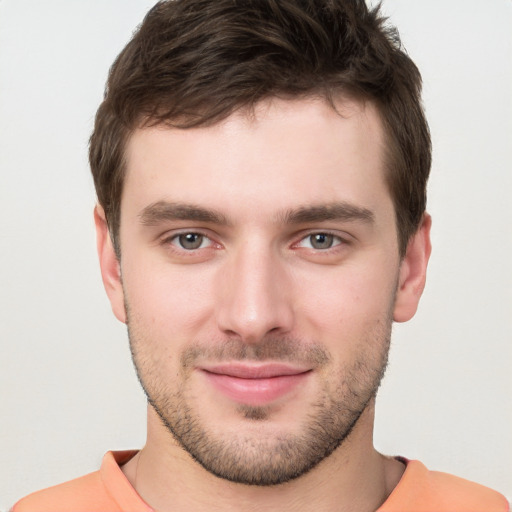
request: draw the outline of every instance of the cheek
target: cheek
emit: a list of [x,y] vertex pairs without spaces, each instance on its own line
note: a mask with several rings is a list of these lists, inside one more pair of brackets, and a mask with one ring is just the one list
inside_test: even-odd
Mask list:
[[172,268],[168,265],[151,262],[145,265],[139,261],[135,267],[128,259],[123,267],[123,287],[128,308],[137,315],[138,322],[143,324],[150,332],[163,336],[169,339],[179,339],[187,332],[195,329],[200,322],[209,315],[210,293],[207,285],[208,280],[198,272],[193,273],[188,268],[180,269]]
[[345,268],[331,274],[328,279],[324,279],[322,287],[305,286],[299,295],[303,297],[304,302],[301,309],[306,312],[308,322],[312,324],[318,333],[324,333],[333,337],[347,339],[358,337],[364,332],[370,331],[379,323],[389,320],[393,309],[396,277],[394,271],[382,272],[370,271],[371,266],[359,268],[355,267]]

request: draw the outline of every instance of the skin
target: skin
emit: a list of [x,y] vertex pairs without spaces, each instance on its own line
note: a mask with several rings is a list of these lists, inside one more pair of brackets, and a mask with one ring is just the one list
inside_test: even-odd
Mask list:
[[[384,139],[378,113],[372,105],[340,100],[337,113],[320,98],[295,100],[270,99],[257,105],[253,116],[241,111],[215,126],[183,130],[153,127],[135,131],[128,144],[126,177],[122,196],[120,237],[121,261],[116,258],[101,207],[95,212],[102,277],[116,317],[129,325],[132,352],[142,383],[159,412],[149,405],[147,446],[122,468],[135,489],[155,510],[377,510],[397,484],[405,467],[396,460],[384,457],[373,449],[374,393],[386,363],[392,321],[406,321],[414,315],[423,289],[430,249],[428,214],[411,240],[405,257],[400,260],[393,204],[384,179]],[[172,422],[185,413],[174,404],[186,404],[186,410],[201,427],[200,436],[228,448],[221,460],[227,459],[233,446],[243,447],[241,460],[251,474],[272,455],[279,461],[280,439],[297,439],[311,422],[311,409],[327,398],[334,400],[340,420],[338,446],[300,476],[279,485],[261,486],[240,484],[219,477],[198,464],[160,419]],[[262,404],[243,406],[213,386],[203,368],[214,363],[239,361],[244,350],[244,365],[283,361],[307,369],[306,376],[288,392]],[[203,238],[191,237],[199,246],[188,250],[181,246],[185,233],[199,233]],[[216,214],[199,218],[182,205],[198,207]],[[360,412],[347,419],[348,408],[358,407]]]

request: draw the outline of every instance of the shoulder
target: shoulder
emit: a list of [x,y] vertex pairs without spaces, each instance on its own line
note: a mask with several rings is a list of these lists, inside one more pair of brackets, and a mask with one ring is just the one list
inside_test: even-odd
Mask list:
[[135,455],[136,451],[125,451],[121,452],[109,452],[104,456],[100,470],[62,484],[36,492],[24,498],[15,504],[11,512],[117,512],[125,510],[132,512],[138,511],[143,512],[151,512],[150,508],[138,495],[124,475],[120,466],[126,462]]
[[478,512],[482,511],[489,512],[509,512],[509,505],[505,497],[496,491],[487,487],[450,474],[434,471],[430,471],[428,474],[429,485],[432,491],[436,493],[440,503],[459,505],[459,509],[465,512]]
[[407,461],[407,467],[401,480],[379,512],[488,512],[509,512],[509,504],[503,495],[487,487],[450,474],[436,471],[429,471],[420,461]]
[[36,492],[24,498],[14,505],[12,512],[33,512],[37,511],[66,512],[87,512],[108,512],[116,510],[116,503],[111,500],[101,480],[100,472],[98,471],[84,476],[59,485]]

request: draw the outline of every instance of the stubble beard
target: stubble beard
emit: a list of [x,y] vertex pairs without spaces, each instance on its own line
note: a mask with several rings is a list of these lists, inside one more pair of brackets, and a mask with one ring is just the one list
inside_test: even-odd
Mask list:
[[[180,383],[172,387],[166,381],[164,368],[159,368],[160,359],[151,354],[151,343],[128,312],[128,331],[132,356],[137,375],[149,402],[173,438],[205,469],[218,477],[241,484],[263,486],[278,485],[294,479],[308,472],[330,455],[348,438],[363,413],[375,397],[386,369],[390,342],[392,321],[390,317],[378,322],[361,342],[357,355],[351,363],[336,369],[332,367],[332,357],[323,346],[285,337],[264,339],[258,344],[250,345],[231,339],[223,343],[209,344],[197,344],[186,349],[180,356]],[[261,361],[269,360],[312,365],[316,371],[329,375],[329,379],[323,379],[320,395],[310,405],[308,414],[294,432],[281,432],[264,428],[272,419],[272,407],[239,405],[237,411],[241,421],[251,425],[246,429],[216,432],[193,406],[194,398],[186,384],[197,357],[214,361],[240,360]]]

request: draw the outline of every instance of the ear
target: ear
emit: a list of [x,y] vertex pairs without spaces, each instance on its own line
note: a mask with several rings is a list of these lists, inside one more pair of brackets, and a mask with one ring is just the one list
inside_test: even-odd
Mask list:
[[430,231],[431,227],[431,216],[425,213],[422,220],[420,227],[410,240],[408,244],[405,256],[401,263],[399,274],[399,280],[393,315],[394,321],[399,322],[404,322],[410,320],[416,312],[425,284],[427,266],[431,251]]
[[99,204],[94,209],[94,216],[96,231],[97,248],[99,259],[103,283],[111,305],[114,314],[121,322],[126,323],[126,313],[124,303],[124,295],[121,277],[120,263],[115,252],[110,235],[103,208]]

